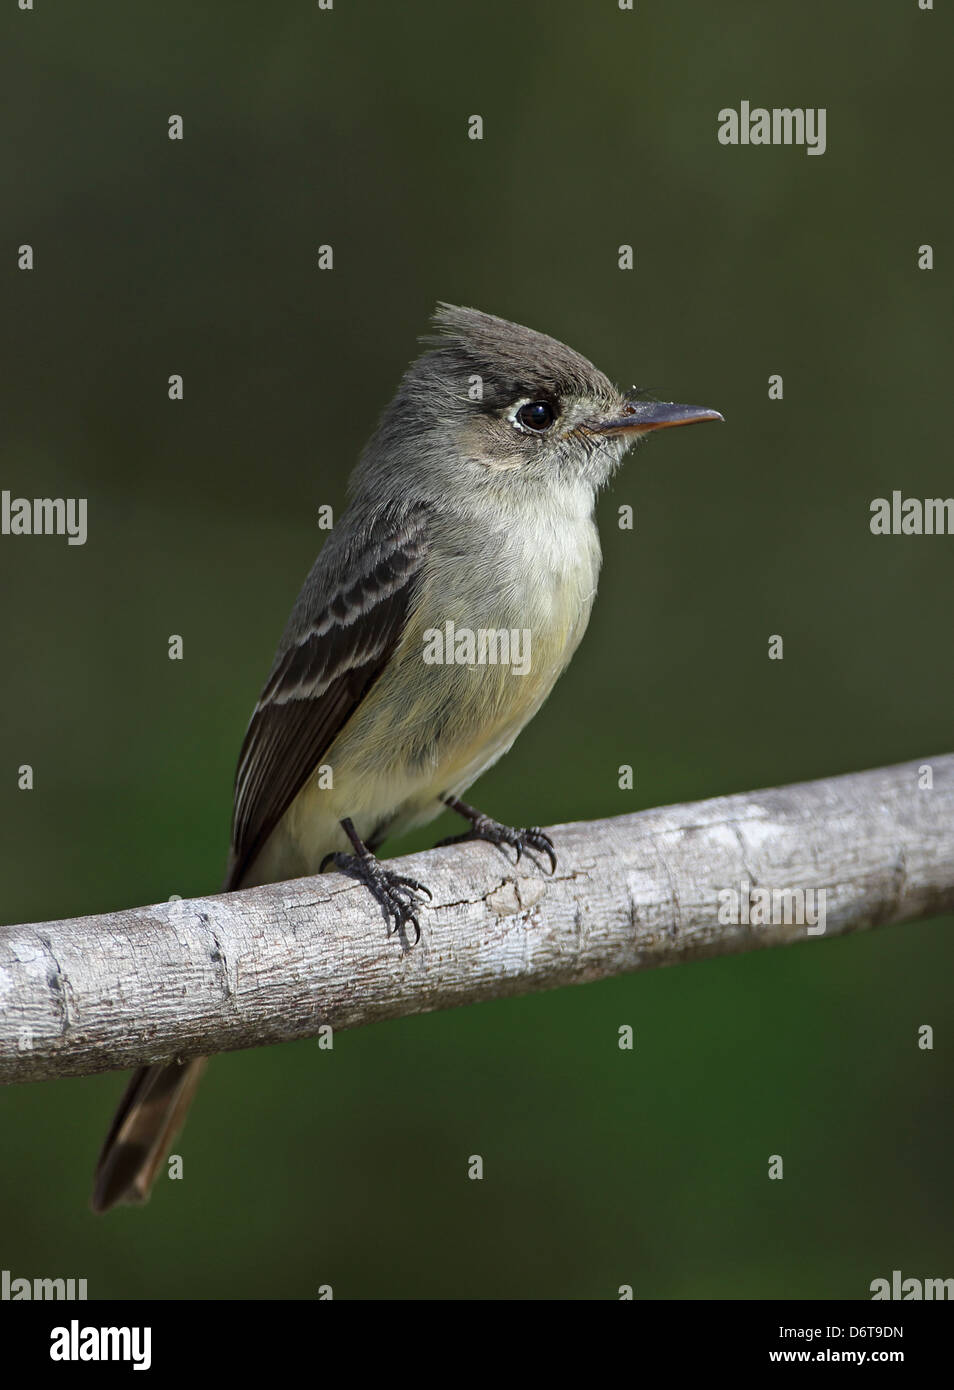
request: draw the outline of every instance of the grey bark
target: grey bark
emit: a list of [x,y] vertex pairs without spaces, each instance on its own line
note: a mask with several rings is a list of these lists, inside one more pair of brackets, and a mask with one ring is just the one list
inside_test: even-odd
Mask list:
[[[954,911],[954,754],[871,771],[552,828],[560,862],[554,877],[526,855],[518,865],[487,844],[454,846],[389,862],[428,884],[435,897],[421,914],[422,942],[407,952],[386,932],[382,913],[361,885],[337,873],[234,893],[53,922],[0,928],[0,1082],[48,1079],[315,1036],[322,1024],[340,1028],[597,979],[646,968],[799,941],[816,946],[828,936]],[[804,923],[719,922],[719,890],[742,892],[743,879],[754,889],[826,889],[825,935],[810,935]],[[933,787],[922,787],[924,766],[932,771]]]

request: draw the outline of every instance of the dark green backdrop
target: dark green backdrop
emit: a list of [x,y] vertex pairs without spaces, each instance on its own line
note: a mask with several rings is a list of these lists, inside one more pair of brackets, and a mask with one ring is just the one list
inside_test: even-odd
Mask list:
[[[103,3],[82,6],[39,0],[33,14],[3,6],[3,485],[16,494],[89,497],[89,543],[0,537],[3,637],[0,749],[0,921],[42,920],[215,890],[224,865],[234,757],[289,607],[319,543],[317,507],[342,504],[347,474],[439,299],[472,304],[563,337],[619,381],[723,410],[725,427],[671,433],[642,448],[601,503],[606,568],[585,647],[543,711],[474,798],[510,823],[553,823],[924,757],[951,748],[953,537],[872,537],[872,497],[950,495],[950,11],[920,12],[915,0],[766,4],[592,0],[370,3]],[[183,1141],[187,1180],[161,1184],[149,1208],[95,1219],[86,1208],[92,1162],[122,1081],[113,1075],[8,1089],[0,1095],[0,1265],[18,1275],[87,1277],[91,1296],[312,1297],[325,1282],[340,1296],[611,1296],[625,1282],[641,1297],[863,1297],[877,1275],[949,1276],[952,1272],[950,920],[669,970],[341,1034],[330,1054],[309,1043],[221,1057],[211,1067]],[[740,103],[827,108],[828,151],[720,146],[716,113]],[[485,1154],[486,1181],[465,1180],[470,1153]],[[615,528],[621,502],[636,506],[635,533]],[[334,272],[316,270],[318,244],[335,245]],[[16,246],[35,246],[35,271],[16,270]],[[16,767],[35,765],[35,791],[16,790]],[[766,1180],[770,1153],[785,1156],[784,1182]],[[617,790],[619,764],[636,767],[635,791]],[[616,1049],[620,1023],[635,1027],[635,1052]],[[936,270],[916,269],[920,244],[935,245]],[[935,1051],[917,1050],[919,1024],[935,1026]],[[785,636],[784,662],[767,660],[769,634]],[[182,404],[165,397],[171,372],[186,380]],[[171,632],[185,636],[185,661],[166,658]],[[635,246],[635,271],[617,269],[619,244]],[[421,848],[452,827],[440,824],[400,848]],[[184,116],[185,141],[166,139],[171,113]],[[472,113],[486,122],[482,143],[465,138]],[[784,376],[784,401],[768,401],[771,373]]]

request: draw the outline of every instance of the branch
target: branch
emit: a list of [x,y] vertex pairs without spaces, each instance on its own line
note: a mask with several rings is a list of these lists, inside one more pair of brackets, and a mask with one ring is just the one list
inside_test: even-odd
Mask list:
[[[49,923],[0,928],[0,1081],[27,1081],[93,1073],[179,1056],[201,1055],[315,1036],[324,1023],[339,1029],[479,1001],[584,982],[645,968],[821,937],[790,920],[757,924],[757,889],[826,891],[804,902],[811,913],[824,903],[824,936],[938,915],[954,909],[954,754],[893,767],[554,828],[559,864],[553,877],[525,856],[517,867],[490,845],[466,844],[390,862],[427,883],[435,896],[421,914],[422,941],[405,954],[364,887],[337,873],[232,893]],[[740,895],[741,921],[719,923],[720,889]],[[919,767],[932,767],[934,788],[920,788]],[[791,916],[792,899],[778,899],[776,917]]]

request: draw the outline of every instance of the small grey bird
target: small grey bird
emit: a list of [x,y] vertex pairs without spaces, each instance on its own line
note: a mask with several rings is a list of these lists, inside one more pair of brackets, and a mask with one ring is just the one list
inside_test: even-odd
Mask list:
[[[408,370],[352,476],[349,505],[329,537],[299,594],[243,743],[236,773],[231,845],[225,891],[312,874],[331,864],[366,883],[407,949],[407,926],[418,936],[425,885],[389,869],[373,855],[384,839],[429,821],[448,806],[470,823],[461,836],[546,855],[555,868],[555,846],[540,828],[509,829],[459,799],[472,782],[506,752],[549,693],[582,639],[595,595],[601,556],[594,516],[594,500],[636,438],[658,429],[723,418],[711,409],[625,398],[587,359],[551,337],[472,309],[443,304],[436,311],[437,336]],[[94,1210],[144,1200],[206,1064],[197,1059],[142,1067],[133,1075],[100,1155],[92,1202]]]

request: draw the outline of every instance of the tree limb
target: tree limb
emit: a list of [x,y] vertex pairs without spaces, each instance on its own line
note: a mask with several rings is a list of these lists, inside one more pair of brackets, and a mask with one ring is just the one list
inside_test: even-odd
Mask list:
[[[0,928],[0,1082],[27,1081],[93,1073],[179,1056],[200,1055],[314,1036],[324,1023],[339,1028],[617,975],[624,972],[809,939],[805,924],[719,923],[719,891],[751,889],[826,889],[826,936],[954,911],[954,754],[893,767],[553,828],[560,863],[553,877],[525,856],[517,867],[490,845],[466,844],[390,862],[427,883],[435,896],[421,914],[422,941],[405,954],[364,887],[337,873],[222,895],[49,923]],[[933,788],[919,787],[919,768],[932,767]]]

